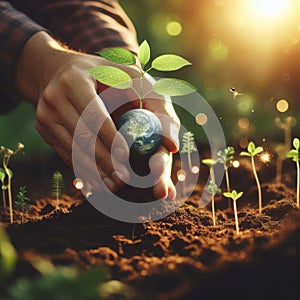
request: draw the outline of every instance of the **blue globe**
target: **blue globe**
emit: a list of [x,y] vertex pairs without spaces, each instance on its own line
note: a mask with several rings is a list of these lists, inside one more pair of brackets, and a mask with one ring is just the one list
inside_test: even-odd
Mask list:
[[133,109],[123,114],[117,123],[117,127],[124,137],[128,144],[130,148],[130,152],[131,156],[147,156],[153,154],[161,143],[162,135],[162,127],[160,122],[157,116],[151,112],[147,110],[143,109]]

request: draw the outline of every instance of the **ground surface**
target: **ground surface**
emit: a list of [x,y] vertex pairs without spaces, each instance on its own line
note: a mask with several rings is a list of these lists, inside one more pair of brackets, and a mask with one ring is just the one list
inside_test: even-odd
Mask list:
[[[174,213],[159,221],[136,225],[126,224],[112,220],[98,212],[90,203],[74,191],[62,197],[59,211],[55,210],[56,201],[50,198],[37,199],[26,215],[26,222],[23,226],[18,222],[5,228],[19,255],[19,260],[15,277],[34,277],[37,273],[28,262],[37,257],[41,257],[51,261],[56,265],[77,265],[82,271],[96,265],[103,264],[109,268],[109,278],[121,280],[133,287],[135,294],[134,299],[202,299],[203,297],[229,299],[235,298],[246,299],[274,299],[284,297],[288,299],[297,299],[300,264],[300,214],[295,201],[295,192],[291,184],[281,184],[265,183],[263,187],[264,206],[262,214],[258,214],[255,185],[246,191],[244,199],[238,202],[239,212],[240,235],[236,234],[232,211],[226,208],[227,200],[217,197],[216,206],[217,226],[213,226],[210,206],[198,208],[202,188],[197,187],[184,205]],[[20,215],[16,213],[15,219],[20,221]],[[4,214],[1,221],[5,221]]]
[[[34,165],[26,165],[18,169],[14,165],[16,185],[26,184],[34,201],[25,217],[25,225],[20,224],[21,214],[15,210],[15,224],[7,225],[8,218],[2,213],[0,219],[19,255],[19,260],[12,281],[23,277],[32,278],[40,274],[30,265],[34,259],[40,257],[50,261],[57,266],[77,266],[83,271],[95,266],[104,265],[108,268],[108,279],[116,279],[126,283],[133,288],[134,293],[127,299],[200,299],[204,297],[212,299],[275,299],[279,298],[298,299],[298,281],[300,269],[300,211],[296,208],[295,189],[295,167],[293,163],[284,165],[283,184],[274,184],[275,170],[273,166],[258,168],[260,178],[263,183],[263,213],[258,215],[257,204],[257,191],[248,160],[243,162],[243,167],[238,170],[231,170],[231,185],[239,191],[244,190],[244,196],[238,201],[239,221],[241,234],[237,236],[232,211],[227,208],[227,200],[220,196],[216,197],[217,226],[213,226],[210,206],[199,208],[204,180],[197,185],[183,206],[164,219],[134,226],[130,224],[115,221],[98,212],[82,195],[71,188],[66,191],[59,203],[60,209],[56,210],[56,202],[45,187],[49,185],[52,173],[57,169],[62,170],[62,165],[49,160],[49,167],[42,168],[37,164],[34,177],[25,175]],[[133,201],[141,201],[139,193],[128,191],[127,198]],[[39,179],[48,177],[48,184],[41,184]],[[199,178],[206,178],[207,174],[202,173]],[[18,174],[22,175],[18,183]],[[206,172],[203,167],[200,172]],[[3,290],[1,286],[0,299]]]

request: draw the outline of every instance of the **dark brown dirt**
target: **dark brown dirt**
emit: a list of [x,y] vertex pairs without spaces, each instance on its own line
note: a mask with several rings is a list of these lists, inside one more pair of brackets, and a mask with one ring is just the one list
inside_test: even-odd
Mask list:
[[[136,299],[200,299],[204,297],[214,299],[221,297],[225,299],[297,299],[300,264],[300,214],[295,202],[295,191],[285,184],[277,185],[270,183],[263,185],[264,208],[262,214],[258,214],[255,187],[249,190],[243,201],[238,202],[239,214],[240,235],[236,234],[232,210],[223,208],[227,201],[219,195],[216,200],[217,226],[213,226],[210,207],[198,208],[202,188],[195,189],[186,203],[175,212],[162,220],[135,225],[114,221],[100,213],[79,195],[73,192],[72,197],[65,195],[60,202],[60,210],[55,210],[55,200],[49,198],[36,201],[31,207],[26,216],[26,225],[16,223],[7,227],[7,232],[19,254],[19,263],[15,274],[15,278],[35,276],[36,272],[29,263],[36,257],[42,257],[51,261],[56,265],[76,265],[84,270],[96,265],[103,264],[109,268],[110,278],[120,280],[127,283],[136,290]],[[20,215],[16,214],[16,219],[20,219]]]

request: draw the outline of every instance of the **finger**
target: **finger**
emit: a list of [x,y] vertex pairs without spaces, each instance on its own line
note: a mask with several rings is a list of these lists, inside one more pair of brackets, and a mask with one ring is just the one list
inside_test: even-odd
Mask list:
[[175,189],[173,185],[174,184],[170,185],[170,180],[172,164],[172,154],[168,152],[168,150],[162,145],[157,152],[157,153],[152,156],[149,162],[149,167],[150,165],[151,170],[156,177],[156,180],[154,184],[153,190],[153,194],[155,198],[160,199],[166,199],[171,192],[172,199]]

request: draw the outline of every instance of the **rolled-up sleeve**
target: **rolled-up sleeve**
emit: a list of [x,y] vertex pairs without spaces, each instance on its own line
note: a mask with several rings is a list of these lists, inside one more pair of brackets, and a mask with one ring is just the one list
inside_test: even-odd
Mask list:
[[19,101],[15,86],[15,73],[17,60],[24,45],[29,38],[35,33],[39,31],[47,30],[53,37],[74,50],[92,54],[99,50],[111,47],[123,47],[137,54],[138,47],[135,30],[133,25],[126,14],[117,1],[113,0],[98,1],[72,0],[33,0],[29,1],[19,0],[13,0],[11,1],[0,1],[0,80],[0,113],[6,112]]
[[15,73],[17,60],[24,45],[29,38],[35,33],[39,31],[45,30],[43,27],[37,24],[27,16],[13,8],[8,2],[0,1],[0,112],[4,113],[10,110],[18,102],[15,84]]

